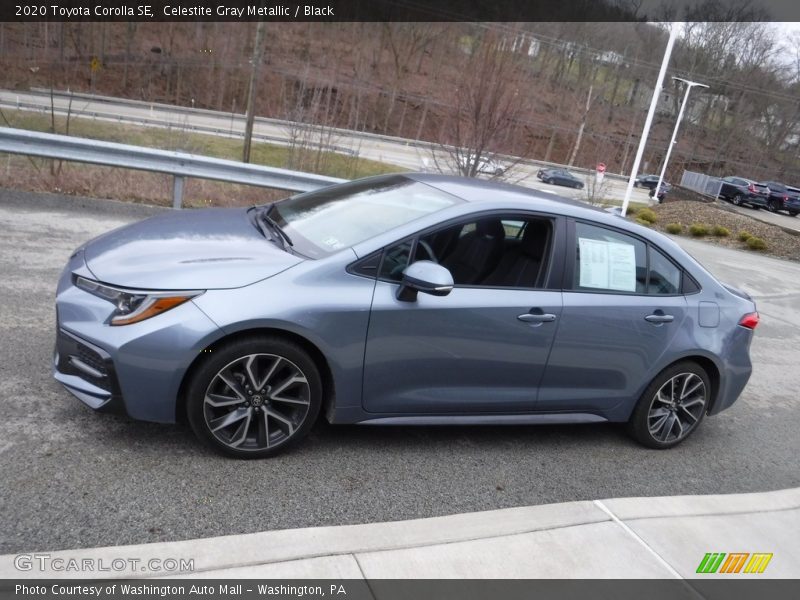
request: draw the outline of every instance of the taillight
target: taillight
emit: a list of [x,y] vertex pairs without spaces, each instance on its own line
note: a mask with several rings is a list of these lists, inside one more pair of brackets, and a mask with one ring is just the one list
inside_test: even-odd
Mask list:
[[754,330],[759,323],[759,315],[756,311],[745,315],[739,320],[739,325],[744,327],[748,329]]
[[788,196],[785,195],[783,198],[784,203],[785,202],[788,201],[789,197],[788,199]]
[[749,183],[748,190],[751,192],[755,193],[756,191],[754,184],[751,183],[750,185]]

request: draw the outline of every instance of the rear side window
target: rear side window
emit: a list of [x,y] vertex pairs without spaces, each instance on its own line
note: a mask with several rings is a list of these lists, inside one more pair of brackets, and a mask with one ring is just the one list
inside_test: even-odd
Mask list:
[[647,269],[647,247],[643,242],[631,236],[605,228],[578,222],[576,226],[576,259],[574,279],[574,288],[579,290],[639,293],[646,293]]
[[649,247],[650,259],[649,277],[648,288],[648,294],[661,295],[673,295],[681,293],[681,287],[682,271],[659,251],[651,246]]
[[576,226],[576,252],[573,287],[574,290],[613,293],[628,293],[652,295],[673,295],[680,294],[683,277],[683,271],[660,251],[635,237],[610,229],[578,222]]

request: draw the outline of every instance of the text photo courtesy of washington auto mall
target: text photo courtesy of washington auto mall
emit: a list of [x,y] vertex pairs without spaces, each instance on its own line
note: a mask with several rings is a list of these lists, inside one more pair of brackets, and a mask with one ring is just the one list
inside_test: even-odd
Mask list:
[[800,4],[775,0],[414,1],[78,0],[14,2],[0,4],[0,489],[0,600],[23,598],[470,598],[793,599],[800,596],[800,400],[797,371],[800,338]]

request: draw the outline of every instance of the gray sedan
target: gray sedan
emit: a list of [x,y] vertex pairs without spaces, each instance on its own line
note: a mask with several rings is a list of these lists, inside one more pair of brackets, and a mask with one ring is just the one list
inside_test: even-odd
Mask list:
[[734,404],[751,375],[749,347],[759,315],[747,294],[720,283],[668,238],[641,226],[570,201],[546,199],[531,190],[510,185],[427,174],[403,174],[364,179],[298,195],[268,206],[169,212],[101,236],[76,250],[60,278],[57,293],[57,334],[54,377],[89,407],[159,423],[187,419],[199,437],[220,452],[244,458],[271,456],[301,439],[321,413],[329,422],[383,425],[438,425],[626,422],[632,436],[647,447],[668,448],[687,438],[703,419]]

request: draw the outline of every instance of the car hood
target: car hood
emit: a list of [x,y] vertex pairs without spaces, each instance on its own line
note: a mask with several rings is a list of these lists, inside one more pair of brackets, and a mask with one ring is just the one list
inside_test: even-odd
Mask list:
[[124,287],[161,290],[180,289],[215,289],[241,287],[276,274],[300,262],[301,258],[283,250],[275,243],[264,238],[252,223],[246,209],[208,209],[167,212],[115,230],[96,238],[83,247],[86,266],[99,281]]

